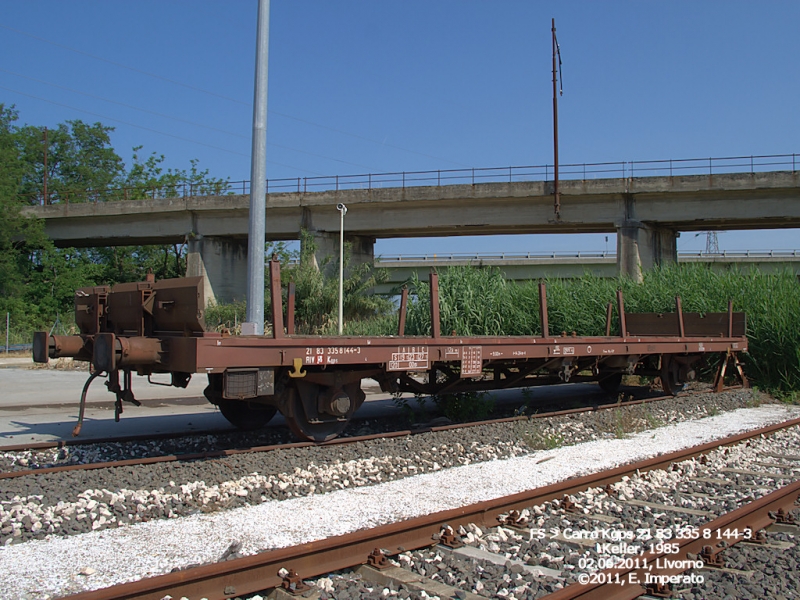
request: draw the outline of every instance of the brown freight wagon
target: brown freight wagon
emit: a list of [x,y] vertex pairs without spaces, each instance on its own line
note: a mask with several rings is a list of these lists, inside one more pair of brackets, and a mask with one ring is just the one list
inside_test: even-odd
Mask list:
[[272,336],[237,336],[205,330],[202,277],[122,284],[79,289],[74,297],[79,336],[52,336],[45,332],[35,333],[33,351],[35,362],[47,362],[49,358],[68,357],[90,361],[93,369],[81,399],[81,413],[75,435],[80,431],[86,392],[93,378],[106,374],[108,390],[116,394],[117,419],[124,401],[136,403],[131,387],[132,374],[170,373],[172,386],[186,387],[193,373],[206,373],[209,383],[204,394],[232,424],[247,430],[262,427],[280,410],[294,433],[303,440],[322,441],[338,436],[365,399],[360,383],[366,378],[377,380],[383,391],[435,394],[523,387],[596,380],[605,391],[615,392],[624,374],[659,376],[666,393],[677,394],[695,375],[695,369],[710,353],[723,356],[714,387],[721,389],[726,367],[731,361],[746,384],[736,354],[747,350],[744,313],[733,313],[730,302],[728,313],[684,313],[677,297],[675,314],[626,314],[621,291],[617,296],[620,331],[611,335],[612,303],[608,303],[606,336],[586,337],[549,334],[544,283],[540,284],[541,336],[464,337],[440,332],[438,281],[437,273],[430,273],[432,336],[404,336],[407,291],[402,295],[398,335],[381,337],[327,337],[294,335],[293,294],[290,289],[285,331],[278,261],[270,262],[270,288],[272,299]]

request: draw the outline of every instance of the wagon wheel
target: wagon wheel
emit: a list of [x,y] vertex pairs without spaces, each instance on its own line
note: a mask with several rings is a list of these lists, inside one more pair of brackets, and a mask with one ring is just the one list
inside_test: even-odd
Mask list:
[[605,392],[609,394],[615,394],[619,389],[622,381],[623,373],[609,373],[603,374],[601,371],[598,381],[600,388]]
[[681,364],[668,355],[663,355],[661,362],[662,363],[660,376],[663,388],[665,393],[675,396],[686,388],[686,382],[682,379],[681,372]]
[[273,418],[277,411],[276,407],[259,403],[253,403],[245,401],[226,399],[219,399],[217,404],[223,416],[232,424],[239,429],[247,431],[257,430],[263,427]]
[[204,389],[204,394],[211,403],[218,406],[223,416],[233,425],[239,429],[247,431],[257,430],[264,426],[273,418],[277,411],[276,407],[258,402],[250,402],[243,400],[227,399],[222,396],[223,379],[221,374],[208,374],[209,385]]
[[336,416],[331,414],[311,414],[302,401],[300,391],[296,388],[292,388],[289,397],[286,402],[287,411],[284,415],[291,431],[301,440],[316,442],[323,442],[334,438],[341,434],[348,424],[351,417],[363,399],[363,393],[360,388],[360,382],[343,386],[343,388],[335,391],[315,385],[311,389],[311,395],[315,400],[321,393],[330,395],[331,402],[340,408],[340,414]]

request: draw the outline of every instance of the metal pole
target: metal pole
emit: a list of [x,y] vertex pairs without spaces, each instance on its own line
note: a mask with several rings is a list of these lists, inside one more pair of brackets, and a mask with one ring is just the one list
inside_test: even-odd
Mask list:
[[556,218],[560,218],[559,168],[558,145],[558,114],[556,56],[557,51],[556,31],[554,17],[551,22],[552,40],[552,63],[553,77],[552,81],[553,85],[553,120],[554,142],[554,209]]
[[339,256],[339,286],[338,309],[338,334],[342,336],[343,330],[343,274],[344,252],[344,217],[347,211],[347,207],[344,204],[340,203],[336,206],[340,213],[340,233]]
[[7,312],[6,327],[6,344],[5,351],[7,355],[9,352],[9,336],[10,316],[10,312]]
[[269,8],[270,0],[259,0],[257,24],[257,40],[251,164],[251,186],[248,243],[248,271],[247,322],[242,324],[242,334],[264,335],[265,236],[266,218],[266,140],[267,118],[268,77]]
[[49,205],[48,184],[48,130],[46,126],[44,129],[44,150],[43,173],[43,201],[44,205]]

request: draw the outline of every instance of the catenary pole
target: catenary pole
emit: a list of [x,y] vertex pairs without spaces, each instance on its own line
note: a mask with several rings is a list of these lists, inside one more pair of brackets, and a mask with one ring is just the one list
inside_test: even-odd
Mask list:
[[557,60],[558,46],[556,38],[556,31],[554,17],[551,22],[552,42],[552,72],[553,94],[553,122],[554,144],[554,211],[557,219],[560,219],[560,201],[559,178],[559,163],[558,140],[558,110],[557,87]]
[[267,122],[268,72],[269,18],[270,0],[258,0],[256,64],[254,100],[251,166],[251,181],[248,244],[248,269],[247,322],[242,324],[242,334],[264,335],[264,327],[265,241],[266,235],[266,144]]

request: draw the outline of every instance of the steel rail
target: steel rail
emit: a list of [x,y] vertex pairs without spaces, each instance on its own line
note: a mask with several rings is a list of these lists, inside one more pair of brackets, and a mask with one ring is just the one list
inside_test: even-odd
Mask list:
[[[12,471],[0,472],[0,480],[11,479],[27,476],[86,470],[104,469],[129,466],[137,466],[169,462],[203,460],[251,453],[268,452],[277,450],[303,448],[311,446],[334,446],[383,439],[389,439],[432,432],[447,431],[494,424],[499,424],[532,419],[541,419],[651,403],[676,398],[669,395],[623,402],[525,415],[446,425],[425,427],[358,436],[336,438],[325,442],[294,442],[242,448],[236,448],[195,453],[174,454],[112,461],[77,464]],[[22,451],[60,448],[70,443],[62,442],[0,447],[0,452]],[[128,441],[148,440],[155,439],[145,436],[131,436],[109,441],[116,442],[121,440]],[[677,397],[688,397],[692,393],[681,393]],[[82,444],[101,443],[96,441],[87,441]],[[725,390],[741,389],[740,385]],[[199,432],[190,435],[205,435]],[[182,434],[174,437],[179,438],[186,436]],[[167,439],[169,434],[163,434]]]
[[454,528],[471,523],[494,527],[499,524],[498,517],[512,510],[519,510],[591,488],[616,482],[622,477],[633,473],[665,468],[674,463],[686,460],[725,446],[784,429],[800,425],[799,418],[679,451],[509,496],[391,524],[312,542],[289,548],[267,551],[255,555],[220,563],[216,563],[70,596],[69,600],[162,600],[165,595],[195,599],[221,600],[230,596],[251,593],[280,586],[283,581],[278,572],[281,568],[292,569],[304,579],[366,563],[369,553],[376,548],[385,549],[390,555],[433,545],[437,542],[443,526],[448,525]]
[[[714,557],[724,549],[755,536],[757,532],[776,522],[769,513],[776,513],[780,510],[789,513],[800,495],[800,480],[790,484],[699,527],[698,537],[677,542],[679,549],[677,553],[663,553],[651,551],[637,558],[647,559],[648,568],[612,568],[601,572],[598,577],[606,583],[573,584],[544,597],[549,600],[632,600],[644,594],[659,591],[640,583],[647,581],[646,575],[657,582],[665,581],[656,578],[678,575],[690,569],[673,566],[677,563],[690,563],[695,561],[688,554],[702,556],[705,551]],[[669,559],[671,565],[659,567],[659,560]]]

